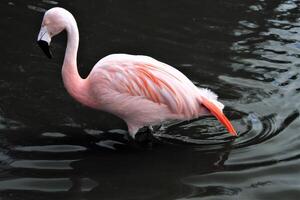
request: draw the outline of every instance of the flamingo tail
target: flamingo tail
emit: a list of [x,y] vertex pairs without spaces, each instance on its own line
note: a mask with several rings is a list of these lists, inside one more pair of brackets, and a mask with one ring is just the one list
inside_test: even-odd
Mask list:
[[204,106],[220,121],[227,129],[230,134],[234,136],[238,136],[236,131],[233,126],[229,120],[224,114],[221,109],[217,107],[214,103],[210,101],[206,98],[202,96],[200,102],[203,106]]

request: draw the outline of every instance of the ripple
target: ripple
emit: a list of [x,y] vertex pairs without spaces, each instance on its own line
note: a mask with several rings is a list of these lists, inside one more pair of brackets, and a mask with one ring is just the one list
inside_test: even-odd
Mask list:
[[[207,196],[208,190],[215,191],[213,195],[220,196],[226,196],[239,195],[239,199],[246,199],[244,197],[249,200],[249,193],[252,199],[266,199],[264,198],[259,198],[258,196],[265,193],[264,191],[279,191],[278,188],[281,188],[282,191],[289,191],[294,192],[298,191],[297,187],[299,187],[299,181],[297,177],[293,176],[287,176],[294,174],[299,174],[298,168],[294,165],[295,161],[285,163],[281,163],[275,166],[274,165],[270,165],[247,169],[245,170],[217,172],[201,175],[195,175],[184,178],[182,182],[192,188],[195,188],[197,192],[194,192],[193,196]],[[290,169],[283,174],[283,172],[287,167]],[[220,199],[226,199],[225,197]],[[294,187],[290,187],[293,185]]]
[[42,136],[54,138],[59,138],[66,137],[66,135],[62,133],[58,132],[44,132],[46,133],[42,133]]
[[34,169],[32,170],[36,169],[41,170],[39,169],[56,170],[70,170],[74,169],[70,166],[72,162],[77,161],[79,160],[18,160],[16,161],[12,161],[14,162],[10,163],[10,166],[14,168],[19,168]]
[[107,148],[109,149],[116,150],[116,147],[114,146],[119,145],[123,145],[125,144],[117,141],[111,140],[101,140],[103,141],[98,141],[100,142],[96,143],[99,147]]
[[235,111],[230,114],[236,116],[231,121],[238,131],[238,137],[236,138],[231,136],[221,124],[214,118],[199,119],[192,122],[183,122],[170,124],[165,126],[165,130],[156,132],[155,135],[163,141],[175,144],[188,145],[195,147],[199,151],[207,151],[221,149],[229,147],[233,149],[238,148],[244,148],[250,146],[259,144],[277,135],[299,117],[299,112],[297,111],[293,112],[285,117],[280,119],[277,115],[273,114],[261,117],[256,113],[251,113],[247,114],[241,112]]
[[4,180],[0,181],[0,191],[14,190],[27,191],[35,191],[52,193],[59,192],[66,192],[71,190],[76,187],[76,191],[86,192],[90,191],[95,187],[97,186],[97,183],[89,178],[76,178],[72,179],[66,178],[15,178],[17,179]]
[[43,146],[18,146],[13,149],[13,150],[17,151],[26,152],[39,152],[56,153],[61,153],[78,152],[82,152],[87,150],[87,148],[82,146],[74,145],[45,145]]
[[286,11],[287,12],[290,10],[297,8],[297,4],[292,1],[285,1],[285,2],[279,5],[275,10],[279,12],[284,12],[286,15]]
[[42,0],[42,2],[52,5],[56,5],[59,3],[57,1],[49,0]]
[[[216,150],[233,143],[236,137],[232,137],[226,130],[225,127],[218,122],[218,120],[213,117],[207,117],[205,118],[201,118],[188,122],[175,122],[165,125],[165,130],[159,131],[154,135],[165,141],[175,144],[191,145],[198,148],[196,149],[205,151],[210,150]],[[234,119],[231,119],[231,121],[238,131],[239,137],[245,134],[244,133],[249,131],[251,125],[244,123],[244,118],[247,117],[247,114],[241,112],[235,111],[226,114],[229,116],[234,116]]]
[[252,123],[251,129],[246,133],[243,134],[247,137],[241,137],[236,140],[233,147],[240,148],[257,144],[261,143],[272,138],[283,131],[290,124],[299,117],[299,113],[300,112],[296,111],[288,115],[282,119],[279,119],[275,114],[259,118],[255,115],[250,118],[249,117],[250,123],[251,125]]
[[27,5],[28,9],[39,12],[43,13],[46,12],[46,9],[38,6],[32,5],[28,5],[28,7]]
[[25,127],[26,126],[21,123],[17,121],[11,119],[5,118],[0,115],[0,130],[15,130],[20,129]]

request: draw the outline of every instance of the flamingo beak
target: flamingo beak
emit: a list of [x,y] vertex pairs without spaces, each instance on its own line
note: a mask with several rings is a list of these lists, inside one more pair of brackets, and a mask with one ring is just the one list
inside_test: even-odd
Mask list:
[[51,59],[52,58],[52,54],[49,47],[50,47],[51,38],[46,27],[44,26],[42,26],[37,39],[37,42],[39,46],[43,51],[47,57]]

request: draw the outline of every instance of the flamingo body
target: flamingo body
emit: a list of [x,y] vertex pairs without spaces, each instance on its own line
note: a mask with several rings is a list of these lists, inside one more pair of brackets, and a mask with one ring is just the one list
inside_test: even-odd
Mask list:
[[176,69],[168,65],[146,56],[139,56],[123,54],[113,54],[101,59],[94,67],[87,80],[89,82],[91,90],[90,96],[94,99],[95,107],[114,114],[125,120],[128,126],[131,135],[135,134],[140,127],[158,124],[166,120],[175,119],[186,120],[196,118],[200,116],[209,114],[206,108],[199,103],[200,96],[205,96],[214,101],[222,109],[224,106],[216,101],[217,96],[208,90],[197,88],[189,79]]
[[105,57],[98,61],[86,79],[82,79],[79,75],[77,69],[77,54],[79,39],[78,29],[75,19],[69,12],[62,8],[52,8],[45,13],[38,41],[45,41],[50,45],[51,38],[63,30],[66,30],[68,35],[68,42],[62,72],[64,84],[70,95],[83,104],[90,107],[111,113],[123,119],[127,124],[130,135],[134,137],[138,130],[144,126],[149,126],[159,124],[166,120],[171,120],[176,119],[183,120],[187,120],[210,114],[215,116],[226,126],[230,133],[236,135],[234,128],[222,112],[224,105],[217,100],[217,95],[210,91],[210,90],[196,87],[186,76],[176,69],[166,64],[147,56],[122,54],[113,54]]

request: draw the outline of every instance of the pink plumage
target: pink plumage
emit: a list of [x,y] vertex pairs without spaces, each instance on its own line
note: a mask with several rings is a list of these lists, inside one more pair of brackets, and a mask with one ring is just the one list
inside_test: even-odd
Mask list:
[[127,123],[129,133],[133,138],[139,129],[145,126],[149,126],[159,124],[167,120],[177,119],[182,120],[187,120],[199,117],[205,115],[212,114],[224,124],[232,135],[236,135],[234,128],[222,112],[224,105],[217,100],[217,95],[207,89],[198,88],[184,75],[176,69],[166,64],[147,56],[120,54],[113,54],[105,57],[96,64],[86,79],[82,79],[79,75],[77,69],[77,54],[79,39],[78,28],[75,20],[71,13],[61,8],[52,8],[46,12],[43,21],[41,30],[38,37],[39,42],[46,42],[49,46],[52,37],[66,29],[68,36],[68,42],[62,72],[63,80],[66,88],[70,95],[83,104],[93,108],[112,113],[121,118]]

